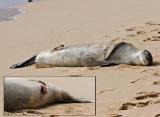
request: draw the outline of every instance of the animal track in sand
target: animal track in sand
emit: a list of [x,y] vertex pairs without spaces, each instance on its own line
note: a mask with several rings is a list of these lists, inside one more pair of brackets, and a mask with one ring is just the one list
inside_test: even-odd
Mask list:
[[144,24],[147,25],[154,26],[152,25],[156,26],[154,25],[159,26],[160,26],[160,23],[155,21],[149,21]]
[[135,31],[136,29],[136,27],[133,27],[125,29],[125,31]]
[[133,37],[137,37],[139,39],[137,40],[142,40],[143,42],[152,41],[160,41],[160,22],[149,21],[145,23],[146,24],[140,27],[133,27],[125,29],[126,34],[124,35],[131,37],[129,38]]
[[137,79],[133,81],[129,82],[131,83],[135,83],[140,80],[144,79],[145,78],[140,78],[138,79]]
[[122,117],[122,115],[116,114],[111,114],[107,115],[107,117]]
[[160,76],[160,72],[156,72],[152,74],[155,76]]
[[[58,115],[49,115],[49,117],[58,117]],[[43,117],[43,116],[42,115],[42,117]],[[44,115],[44,117],[45,117],[45,116]]]
[[141,100],[149,98],[152,98],[159,97],[160,93],[158,92],[141,92],[136,94],[138,94],[139,95],[134,98],[137,100]]
[[134,108],[144,107],[150,105],[151,104],[155,104],[160,103],[160,100],[143,100],[146,99],[151,98],[155,98],[159,97],[160,93],[158,92],[139,92],[141,93],[136,93],[140,96],[136,96],[134,99],[137,101],[137,100],[141,100],[142,101],[135,102],[128,102],[124,103],[120,106],[119,110],[126,110]]
[[160,41],[160,36],[155,35],[151,37],[148,37],[142,41],[145,41],[143,42],[148,41]]
[[98,66],[94,66],[96,67],[84,67],[84,69],[88,71],[91,70],[96,70],[101,68]]
[[151,102],[149,101],[147,101],[145,102],[132,103],[132,102],[123,103],[119,109],[120,110],[125,110],[132,109],[134,107],[142,107],[146,106]]
[[73,112],[74,108],[73,107],[65,106],[67,107],[65,111],[66,113],[70,113]]
[[146,69],[140,72],[143,73],[149,72],[149,73],[157,69]]
[[135,69],[139,69],[145,67],[143,66],[136,66],[124,64],[120,64],[120,65],[111,66],[116,70],[118,69],[122,70],[126,68]]
[[131,28],[125,29],[126,33],[126,36],[135,37],[139,35],[143,35],[148,33],[147,32],[145,28],[143,27],[135,27]]
[[137,30],[137,35],[147,34],[146,33],[148,32],[140,30],[138,32]]
[[144,70],[140,73],[149,73],[153,75],[154,76],[159,77],[160,75],[160,69],[147,69],[145,70]]
[[160,85],[160,80],[159,81],[155,81],[154,80],[153,85]]
[[35,114],[43,115],[46,114],[38,111],[31,110],[25,111],[28,113]]
[[114,87],[113,89],[109,89],[100,91],[96,94],[99,95],[107,91],[114,91],[115,89]]
[[146,101],[140,102],[130,102],[124,103],[120,106],[119,110],[126,110],[131,109],[135,107],[136,108],[143,107],[147,106],[151,104],[156,104],[160,103],[160,100],[154,100],[156,101],[150,100]]

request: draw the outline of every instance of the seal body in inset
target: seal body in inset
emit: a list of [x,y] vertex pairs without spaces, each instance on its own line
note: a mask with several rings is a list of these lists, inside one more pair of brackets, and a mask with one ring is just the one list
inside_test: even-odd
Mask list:
[[41,52],[27,60],[21,63],[15,64],[10,67],[13,68],[18,68],[27,66],[33,64],[50,65],[53,67],[70,67],[95,66],[107,66],[113,64],[122,64],[141,65],[151,65],[153,61],[152,56],[150,52],[146,50],[141,50],[132,45],[132,44],[124,42],[119,42],[121,43],[108,43],[90,44],[78,45],[66,47],[64,45],[59,48],[54,49]]
[[52,84],[45,83],[41,81],[25,79],[23,78],[5,78],[4,87],[4,110],[7,111],[12,111],[22,109],[32,109],[37,108],[48,105],[48,104],[61,103],[91,103],[91,101],[83,99],[75,98],[65,91],[57,88]]

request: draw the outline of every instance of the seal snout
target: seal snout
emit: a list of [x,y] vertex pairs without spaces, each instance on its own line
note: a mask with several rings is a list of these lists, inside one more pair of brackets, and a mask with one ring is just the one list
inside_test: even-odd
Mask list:
[[153,63],[153,59],[151,53],[147,50],[143,50],[142,53],[142,60],[143,60],[142,64],[148,66],[146,65],[151,65]]

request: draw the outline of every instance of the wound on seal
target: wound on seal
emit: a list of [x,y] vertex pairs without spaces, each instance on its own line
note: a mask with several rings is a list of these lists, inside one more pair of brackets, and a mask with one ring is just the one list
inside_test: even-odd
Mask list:
[[43,95],[47,93],[48,93],[47,88],[45,83],[41,81],[37,81],[42,84],[40,85],[41,87],[41,89],[40,90]]

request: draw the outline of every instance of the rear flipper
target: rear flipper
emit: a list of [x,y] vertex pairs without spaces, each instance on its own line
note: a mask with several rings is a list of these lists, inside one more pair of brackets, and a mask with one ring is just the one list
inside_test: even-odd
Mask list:
[[28,66],[36,63],[35,62],[36,55],[33,56],[25,61],[20,63],[14,64],[9,68],[11,69],[19,68],[23,67]]
[[67,93],[68,92],[62,91],[64,93],[60,93],[62,94],[61,97],[62,97],[60,101],[60,102],[65,103],[92,103],[94,102],[83,98],[76,98]]
[[92,103],[94,102],[83,98],[76,98],[70,97],[72,98],[64,99],[66,100],[60,102],[64,103]]
[[92,103],[94,102],[83,98],[76,98],[72,101],[76,103]]

